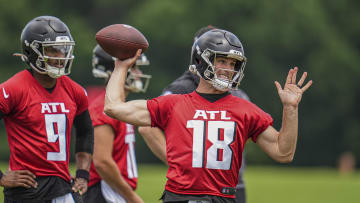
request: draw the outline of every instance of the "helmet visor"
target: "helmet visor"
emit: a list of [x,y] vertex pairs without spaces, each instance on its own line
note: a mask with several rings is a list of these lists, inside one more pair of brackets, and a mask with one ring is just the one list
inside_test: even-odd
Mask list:
[[[244,69],[246,62],[246,58],[242,54],[242,53],[237,51],[231,50],[227,52],[214,51],[209,49],[206,49],[201,56],[204,61],[208,64],[208,66],[204,73],[205,78],[211,82],[217,89],[224,90],[233,89],[237,89],[243,77],[244,73]],[[228,63],[226,59],[234,59],[229,64],[225,64],[221,65],[223,63]]]
[[71,63],[74,58],[73,54],[74,44],[73,44],[62,42],[63,43],[51,44],[43,44],[43,52],[44,62],[48,65],[54,67],[60,68],[64,68],[70,63]]

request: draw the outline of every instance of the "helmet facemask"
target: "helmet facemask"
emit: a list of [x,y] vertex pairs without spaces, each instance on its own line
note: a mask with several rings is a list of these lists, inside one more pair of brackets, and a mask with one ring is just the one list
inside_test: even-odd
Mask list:
[[[203,74],[203,78],[211,84],[215,88],[220,91],[236,90],[239,86],[242,79],[244,75],[244,70],[246,62],[246,58],[242,54],[242,53],[235,50],[231,50],[227,52],[214,51],[207,48],[201,55],[202,61],[206,63],[207,67],[205,69]],[[231,58],[236,60],[235,64],[234,69],[227,69],[215,67],[216,61],[218,57]],[[201,76],[201,74],[198,75]]]
[[146,92],[147,89],[150,81],[151,75],[147,75],[142,73],[140,69],[139,70],[138,65],[135,65],[135,66],[131,68],[128,70],[128,74],[125,83],[125,88],[130,91],[135,93],[144,92],[142,93]]
[[125,88],[130,91],[136,93],[142,92],[145,93],[148,87],[151,77],[151,75],[143,74],[139,67],[142,66],[146,66],[150,64],[149,60],[147,59],[146,55],[142,54],[136,61],[135,65],[131,68],[128,71],[128,73],[125,84]]
[[73,53],[75,42],[70,40],[67,36],[58,36],[55,41],[45,41],[41,42],[41,41],[34,40],[29,46],[38,56],[35,64],[30,63],[30,66],[36,71],[41,74],[46,74],[53,78],[57,78],[64,75],[69,75],[71,71],[71,68],[74,57]]
[[[134,65],[134,66],[129,69],[128,72],[125,83],[125,89],[131,92],[137,93],[142,92],[146,92],[148,86],[152,75],[143,74],[139,66],[143,67],[149,65],[150,63],[145,54],[141,54]],[[107,83],[111,75],[115,65],[114,61],[116,59],[107,54],[101,47],[95,47],[93,54],[92,66],[93,66],[92,72],[94,77],[99,78],[104,78]]]

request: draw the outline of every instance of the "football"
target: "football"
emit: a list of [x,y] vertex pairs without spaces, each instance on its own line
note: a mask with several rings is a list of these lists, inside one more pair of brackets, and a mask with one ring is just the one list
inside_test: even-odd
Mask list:
[[119,59],[122,60],[133,57],[138,49],[142,49],[142,53],[146,51],[149,46],[148,41],[140,31],[133,27],[129,25],[123,24],[114,24],[103,28],[96,33],[96,40],[101,47],[110,55]]

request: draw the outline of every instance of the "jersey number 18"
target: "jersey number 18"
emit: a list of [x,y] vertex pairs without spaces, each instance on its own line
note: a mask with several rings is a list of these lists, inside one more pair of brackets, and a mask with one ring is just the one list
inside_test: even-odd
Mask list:
[[[230,170],[233,154],[230,144],[235,140],[235,122],[231,121],[214,121],[192,120],[188,120],[187,123],[187,128],[193,128],[193,142],[192,163],[192,167],[196,168],[200,168],[205,167],[210,169]],[[205,160],[205,141],[207,138],[212,144],[206,152],[206,163]]]

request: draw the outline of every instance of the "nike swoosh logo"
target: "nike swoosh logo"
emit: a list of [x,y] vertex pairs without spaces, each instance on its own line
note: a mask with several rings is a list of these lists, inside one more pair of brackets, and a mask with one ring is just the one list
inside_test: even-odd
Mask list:
[[10,95],[6,93],[4,88],[2,88],[3,90],[3,94],[5,99],[7,99],[9,96]]

